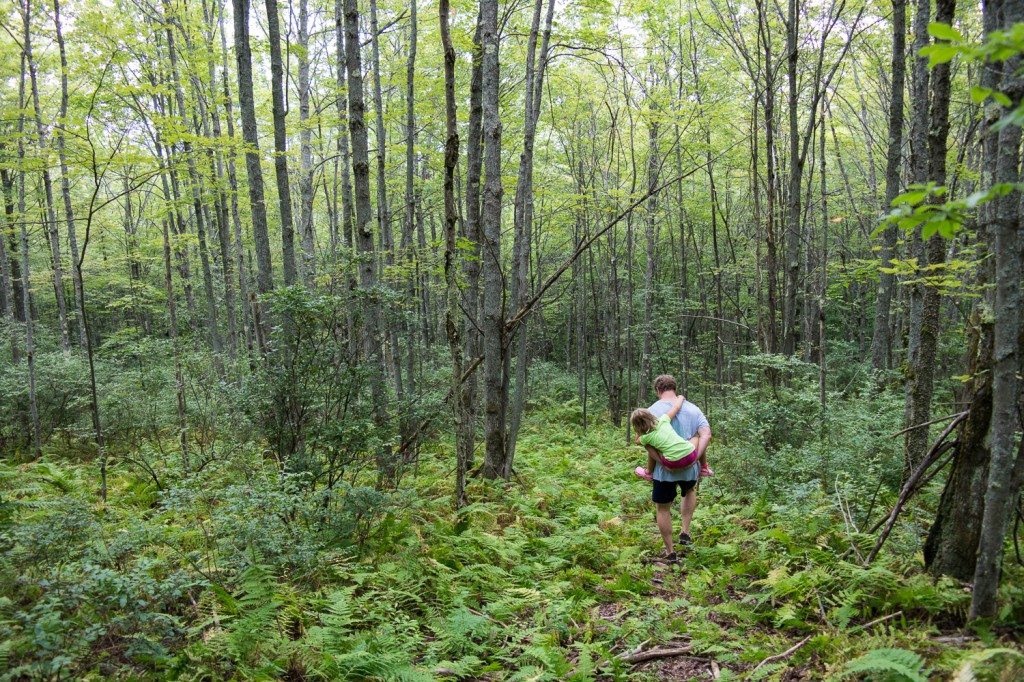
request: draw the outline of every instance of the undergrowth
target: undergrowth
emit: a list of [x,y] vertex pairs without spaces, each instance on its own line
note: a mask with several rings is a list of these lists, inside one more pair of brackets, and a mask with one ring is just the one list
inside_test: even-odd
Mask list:
[[[639,451],[625,446],[625,435],[602,422],[582,431],[575,402],[550,394],[536,401],[517,448],[516,478],[510,483],[470,482],[471,504],[456,514],[450,509],[452,448],[444,439],[424,446],[401,491],[387,494],[344,481],[327,490],[301,473],[288,475],[254,449],[234,450],[190,478],[168,480],[162,490],[123,462],[113,462],[109,505],[97,504],[95,466],[49,458],[22,466],[0,465],[0,669],[3,679],[43,678],[314,679],[468,679],[525,680],[651,679],[659,675],[657,663],[634,667],[617,658],[622,653],[672,642],[689,642],[694,660],[715,661],[723,679],[771,679],[797,669],[816,679],[922,679],[997,660],[1005,671],[1019,656],[1011,628],[1022,620],[1020,572],[1007,562],[1001,622],[991,630],[942,638],[960,627],[970,594],[952,579],[934,580],[922,571],[917,548],[929,496],[916,503],[879,559],[866,568],[861,562],[875,538],[860,531],[892,502],[892,488],[877,483],[897,454],[852,435],[876,417],[862,404],[851,402],[826,441],[786,442],[782,431],[771,452],[765,446],[764,406],[749,394],[712,416],[718,441],[710,453],[719,476],[703,483],[694,528],[696,543],[671,569],[647,560],[660,552],[647,485],[632,475]],[[785,659],[754,667],[807,638],[806,643]],[[894,401],[871,409],[898,409]]]

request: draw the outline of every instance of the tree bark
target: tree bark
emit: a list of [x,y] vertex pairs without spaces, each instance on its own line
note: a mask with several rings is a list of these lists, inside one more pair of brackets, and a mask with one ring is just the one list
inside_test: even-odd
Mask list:
[[[465,237],[470,247],[462,266],[466,281],[462,304],[465,316],[463,339],[465,357],[476,357],[482,353],[481,315],[483,298],[480,284],[482,251],[480,226],[481,200],[480,188],[482,171],[482,70],[483,52],[481,33],[481,18],[478,13],[472,62],[467,133],[467,160],[465,202]],[[460,440],[459,446],[467,453],[467,467],[472,467],[474,460],[477,414],[477,397],[479,382],[477,375],[469,377],[466,389],[462,394],[465,419],[463,431],[457,436]]]
[[257,265],[257,289],[260,294],[266,294],[274,288],[262,173],[260,161],[258,133],[253,95],[252,63],[249,33],[249,0],[232,0],[237,73],[239,93],[239,104],[248,180],[251,218]]
[[[373,290],[376,285],[373,236],[371,224],[372,212],[370,192],[368,138],[365,120],[365,109],[359,36],[359,17],[357,0],[344,0],[345,28],[345,43],[348,84],[349,126],[352,145],[356,219],[355,228],[358,244],[360,285],[366,298],[365,322],[361,332],[365,357],[371,369],[369,379],[374,420],[382,435],[388,423],[385,387],[386,378],[383,353],[383,330],[381,322],[380,305]],[[388,480],[394,475],[394,466],[383,444],[378,450],[378,468],[382,480]]]
[[445,325],[451,358],[452,372],[450,393],[456,437],[456,477],[453,503],[456,508],[460,508],[466,503],[465,486],[468,469],[469,453],[464,449],[465,439],[461,437],[466,427],[463,394],[467,391],[468,383],[462,381],[463,364],[457,271],[456,233],[458,217],[454,188],[454,176],[459,154],[459,141],[455,94],[455,70],[456,56],[451,40],[448,23],[449,0],[440,0],[439,5],[440,32],[444,59],[445,110],[446,134],[444,166],[445,239],[444,268],[446,287],[446,308]]
[[307,288],[312,287],[316,272],[315,239],[313,219],[313,208],[314,196],[312,146],[311,141],[312,131],[309,124],[310,105],[309,58],[309,19],[308,0],[299,0],[298,44],[297,57],[298,74],[297,83],[299,103],[300,137],[300,230],[302,254],[302,277]]
[[481,221],[484,288],[483,319],[483,340],[485,407],[485,460],[481,472],[484,477],[492,479],[504,475],[506,455],[506,417],[508,385],[504,375],[504,292],[501,255],[501,220],[502,206],[501,161],[500,157],[502,128],[499,113],[499,64],[498,13],[497,0],[480,0],[482,53],[481,77],[482,126],[484,145],[484,179]]
[[[68,316],[63,279],[63,265],[58,226],[54,205],[53,193],[48,158],[49,151],[46,130],[43,123],[38,88],[36,67],[32,51],[31,30],[31,0],[24,0],[23,10],[23,52],[28,67],[31,89],[31,94],[39,152],[43,162],[41,172],[44,188],[45,209],[44,218],[44,225],[48,235],[52,259],[54,289],[58,315],[58,325],[61,347],[66,351],[70,349]],[[25,218],[22,214],[22,224]],[[25,282],[29,281],[26,275]]]
[[[1022,275],[1020,239],[1020,196],[1015,192],[996,200],[995,221],[992,231],[995,274],[995,293],[993,342],[991,452],[969,618],[993,618],[997,612],[996,601],[1004,543],[1012,508],[1020,493],[1024,463],[1024,444],[1014,453],[1015,435],[1020,426],[1021,401],[1018,377],[1021,365],[1022,321],[1020,284]],[[998,183],[1020,183],[1020,158],[1021,128],[1011,124],[999,129],[996,177]],[[1000,90],[1012,100],[1010,111],[1019,106],[1024,94],[1024,83],[1018,74],[1021,58],[1017,55],[1005,63]],[[1024,2],[1020,0],[1004,0],[1002,26],[1010,27],[1024,20]]]
[[283,272],[285,285],[290,286],[297,282],[297,271],[294,242],[294,227],[288,170],[287,151],[286,113],[284,97],[284,69],[281,51],[278,7],[277,0],[265,0],[267,15],[267,36],[270,48],[272,103],[275,153],[274,158],[275,173],[277,185],[279,210],[281,219]]
[[25,151],[26,69],[29,60],[24,50],[21,57],[21,66],[19,84],[19,110],[17,130],[18,184],[18,219],[20,231],[21,272],[22,282],[21,291],[25,325],[25,352],[28,374],[29,411],[32,433],[32,445],[33,457],[38,458],[42,456],[41,448],[42,436],[37,402],[34,325],[31,296],[31,267],[26,219]]
[[[892,27],[892,46],[890,103],[888,117],[888,144],[886,160],[884,212],[888,211],[894,198],[898,195],[900,188],[900,166],[902,159],[906,57],[906,0],[893,0]],[[895,285],[895,275],[880,271],[876,297],[876,307],[871,347],[872,368],[877,374],[891,366],[892,348],[889,334],[892,297]],[[897,231],[896,226],[888,226],[883,230],[880,257],[881,268],[888,268],[896,253]]]
[[[992,374],[992,353],[993,333],[991,313],[995,303],[991,285],[993,278],[993,257],[979,256],[981,263],[975,285],[984,295],[974,306],[967,322],[968,344],[965,360],[966,372],[971,378],[965,391],[970,397],[970,412],[958,432],[956,453],[924,549],[925,564],[933,575],[951,575],[963,581],[972,581],[974,576],[991,452]],[[983,121],[980,187],[987,187],[993,184],[998,161],[998,135],[994,126],[999,117],[999,109],[994,103],[986,109]],[[982,248],[991,246],[994,217],[990,206],[986,205],[979,211],[977,245]],[[983,30],[986,35],[1000,27],[1001,0],[989,0],[983,7]],[[981,74],[981,87],[999,88],[1003,64],[984,65]]]
[[[930,421],[940,314],[941,294],[937,286],[917,284],[918,294],[912,293],[912,318],[911,341],[915,347],[908,361],[909,373],[907,389],[906,427]],[[950,67],[948,63],[935,66],[931,74],[931,98],[922,105],[929,113],[926,135],[927,155],[918,160],[924,171],[923,177],[940,185],[945,185],[947,141],[949,127]],[[929,429],[916,429],[907,433],[905,441],[905,475],[914,469],[927,450]],[[940,265],[945,259],[945,242],[937,233],[929,239],[926,246],[919,248],[918,255],[923,254],[928,266]],[[936,21],[950,24],[954,18],[955,0],[938,0],[936,7]],[[928,23],[926,2],[917,10],[924,13],[919,23]],[[919,298],[915,307],[914,294]]]
[[[192,212],[196,227],[203,278],[207,312],[206,325],[209,331],[211,347],[216,358],[223,352],[219,328],[216,301],[213,286],[213,276],[206,233],[206,215],[203,202],[201,182],[192,144],[186,135],[182,143],[183,152],[186,158],[192,201]],[[165,30],[175,99],[183,133],[187,134],[191,130],[181,83],[173,25],[170,19],[171,11],[168,1],[164,0],[164,11],[167,19]]]
[[240,308],[243,312],[242,321],[248,351],[252,351],[254,342],[253,333],[253,321],[249,302],[249,277],[242,235],[242,229],[238,203],[238,187],[235,161],[237,150],[235,141],[233,105],[229,82],[230,78],[227,58],[228,50],[223,18],[223,3],[218,3],[218,24],[221,40],[223,89],[227,139],[228,137],[227,173],[235,257],[238,275]]
[[[514,274],[511,298],[519,309],[528,299],[534,203],[533,196],[533,161],[537,122],[539,117],[544,73],[546,66],[555,0],[549,0],[542,41],[539,65],[536,60],[536,50],[543,0],[536,0],[530,36],[528,40],[526,63],[526,81],[524,95],[524,140],[519,167],[515,200],[513,260]],[[516,372],[507,439],[504,478],[510,477],[518,434],[524,409],[527,388],[528,352],[526,318],[516,333]]]
[[[74,214],[71,198],[69,173],[65,148],[68,111],[68,68],[60,12],[60,0],[54,0],[54,23],[61,67],[61,105],[55,134],[61,173],[61,188],[65,217],[68,233],[69,249],[72,262],[78,261],[78,247]],[[78,329],[78,339],[80,348],[84,349],[86,345],[85,330],[81,317],[76,309],[76,325]],[[72,272],[73,285],[76,297],[83,296],[83,283],[76,268]]]

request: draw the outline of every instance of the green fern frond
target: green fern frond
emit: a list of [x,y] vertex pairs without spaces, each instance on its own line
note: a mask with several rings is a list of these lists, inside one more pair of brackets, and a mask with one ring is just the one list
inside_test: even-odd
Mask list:
[[862,656],[848,663],[844,672],[847,676],[857,673],[877,673],[880,679],[902,682],[927,682],[929,671],[924,669],[924,660],[920,655],[907,650],[895,648],[883,648],[870,651]]

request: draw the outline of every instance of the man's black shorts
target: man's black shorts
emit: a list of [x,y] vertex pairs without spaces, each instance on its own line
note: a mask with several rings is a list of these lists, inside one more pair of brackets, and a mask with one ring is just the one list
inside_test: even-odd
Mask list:
[[689,491],[695,487],[698,480],[669,482],[653,480],[652,501],[657,504],[665,504],[672,503],[676,497],[676,487],[678,486],[683,497],[687,495]]

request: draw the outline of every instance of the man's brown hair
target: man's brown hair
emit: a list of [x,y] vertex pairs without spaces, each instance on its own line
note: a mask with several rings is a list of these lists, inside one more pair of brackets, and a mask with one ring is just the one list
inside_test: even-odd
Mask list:
[[677,391],[677,384],[675,378],[670,375],[664,374],[655,378],[653,387],[656,394],[660,396],[663,393],[667,391]]
[[633,428],[638,435],[644,435],[654,430],[657,425],[657,418],[653,413],[646,409],[638,408],[631,413],[630,421]]

